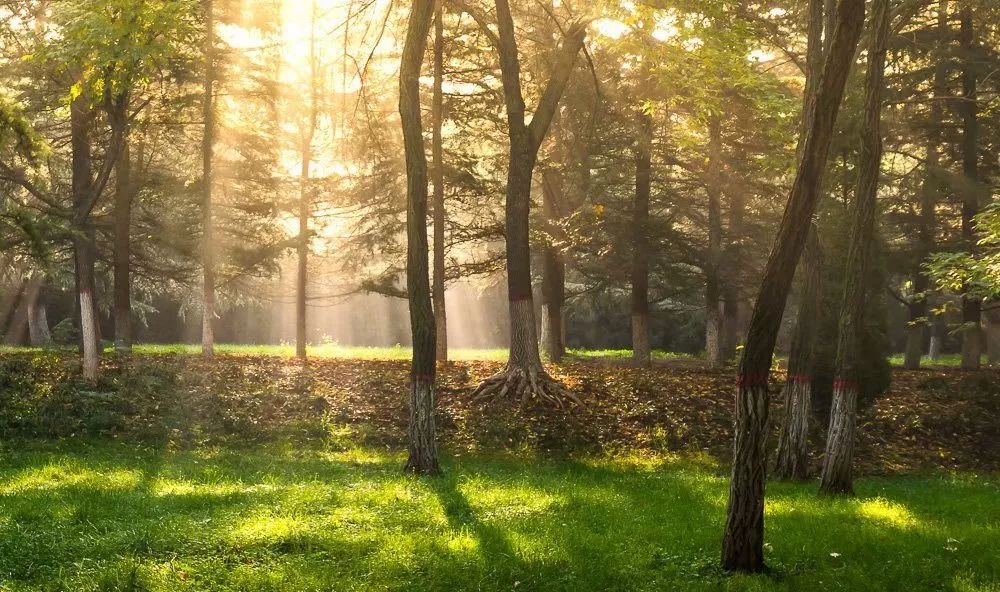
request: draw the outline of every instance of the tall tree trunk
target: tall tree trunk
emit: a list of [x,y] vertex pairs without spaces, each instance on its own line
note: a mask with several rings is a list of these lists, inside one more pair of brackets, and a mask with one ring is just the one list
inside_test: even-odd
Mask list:
[[993,367],[1000,366],[1000,303],[994,302],[990,309],[984,310],[984,315],[987,321],[986,330],[986,351],[988,364]]
[[420,72],[433,12],[434,0],[413,0],[400,68],[400,95],[399,104],[404,140],[407,178],[407,285],[413,346],[410,400],[409,456],[404,470],[422,474],[439,473],[434,420],[435,358],[435,322],[431,299],[428,263],[427,212],[427,189],[428,175],[422,128],[419,89]]
[[822,310],[823,257],[815,225],[812,225],[799,267],[801,292],[798,317],[789,355],[787,381],[783,390],[784,416],[778,441],[775,477],[779,479],[805,480],[809,477],[808,435],[812,390],[815,372],[816,356],[816,335]]
[[37,273],[33,273],[23,285],[23,291],[19,290],[20,296],[19,302],[14,308],[13,313],[8,323],[4,336],[4,343],[8,345],[20,346],[30,342],[28,331],[29,327],[29,319],[32,310],[36,307],[40,289],[45,277]]
[[946,325],[944,315],[935,313],[931,320],[931,330],[930,341],[928,349],[928,357],[930,361],[935,362],[939,361],[942,351],[946,330]]
[[115,350],[120,353],[131,353],[132,348],[131,325],[130,247],[130,228],[132,197],[133,191],[132,186],[130,153],[128,140],[124,139],[116,168],[116,179],[114,217],[114,314]]
[[823,494],[853,493],[853,456],[856,420],[856,406],[862,378],[860,372],[862,334],[864,330],[867,294],[865,289],[876,235],[877,199],[882,154],[881,117],[886,48],[889,28],[889,0],[873,0],[872,37],[869,46],[859,168],[854,208],[854,217],[847,257],[844,287],[840,313],[833,399],[820,490]]
[[505,370],[484,381],[472,394],[475,399],[511,395],[524,403],[533,398],[563,406],[565,398],[577,402],[576,397],[547,375],[542,366],[539,352],[532,295],[530,263],[529,224],[531,181],[539,150],[554,116],[586,34],[586,28],[581,24],[572,26],[566,33],[550,78],[529,123],[525,123],[526,110],[521,88],[519,60],[514,25],[508,0],[495,0],[497,19],[497,35],[483,21],[480,26],[495,45],[499,53],[510,144],[509,149],[505,212],[507,277],[510,315],[510,356]]
[[297,262],[296,293],[296,357],[300,360],[305,360],[307,356],[307,321],[308,259],[310,243],[309,223],[311,215],[310,167],[312,155],[312,145],[317,124],[318,110],[318,79],[315,30],[318,9],[316,0],[312,0],[311,7],[309,46],[310,88],[308,121],[302,137],[300,179],[299,189],[298,234],[296,246]]
[[[556,222],[560,217],[564,196],[563,177],[560,172],[551,167],[543,172],[543,210],[548,238],[543,248],[542,309],[542,345],[549,361],[556,362],[561,361],[564,351],[562,316],[565,296],[565,266],[560,248],[553,243],[561,237],[561,230]],[[565,163],[560,162],[555,166],[561,166]]]
[[706,190],[708,201],[708,241],[705,271],[706,280],[705,295],[706,312],[705,333],[705,343],[706,359],[710,367],[717,368],[724,364],[722,341],[722,320],[720,282],[719,274],[722,243],[721,186],[722,147],[720,115],[713,113],[710,117],[708,125],[708,159],[706,169]]
[[737,571],[760,571],[764,568],[763,553],[763,519],[768,403],[768,383],[771,361],[784,307],[798,260],[806,242],[809,224],[818,200],[833,130],[840,106],[846,81],[864,22],[864,0],[841,0],[837,12],[837,23],[816,96],[810,103],[811,119],[792,189],[780,226],[776,242],[766,266],[761,288],[752,315],[746,346],[741,357],[736,392],[736,413],[733,464],[721,563],[725,569]]
[[633,361],[639,366],[649,366],[651,362],[649,292],[649,215],[651,188],[651,166],[653,135],[653,125],[651,116],[647,113],[643,112],[638,115],[638,124],[636,150],[635,197],[633,207],[632,229],[633,233],[633,245],[631,277],[631,314]]
[[202,264],[203,268],[202,287],[202,356],[213,357],[215,344],[214,329],[215,305],[215,255],[212,189],[213,179],[213,156],[215,132],[214,91],[215,74],[214,53],[214,13],[213,0],[203,0],[203,6],[206,30],[205,37],[205,68],[203,86],[203,125],[202,158],[203,171],[202,186]]
[[[919,369],[923,350],[924,337],[928,326],[928,306],[926,293],[930,286],[930,281],[922,266],[925,259],[935,250],[936,215],[935,210],[941,188],[939,165],[940,155],[942,108],[943,99],[947,94],[947,60],[941,55],[936,64],[933,80],[933,98],[930,102],[929,128],[926,141],[926,159],[924,176],[921,192],[918,232],[918,268],[914,275],[914,297],[907,305],[909,315],[906,331],[907,336],[904,359],[904,369]],[[938,29],[943,39],[948,29],[948,0],[939,0],[937,17]]]
[[96,235],[89,216],[89,200],[92,189],[91,153],[89,128],[90,124],[90,110],[87,95],[79,94],[70,104],[72,160],[72,187],[74,203],[73,228],[74,234],[73,240],[76,269],[76,281],[80,311],[81,346],[83,355],[82,370],[85,379],[96,380],[98,376],[100,352],[100,344],[94,270],[96,246]]
[[[978,171],[978,124],[977,79],[974,61],[977,50],[971,3],[967,1],[962,3],[961,16],[960,43],[965,56],[962,69],[962,83],[963,93],[961,105],[963,133],[961,147],[965,180],[962,207],[962,237],[968,252],[974,255],[976,251],[975,218],[980,206],[980,183]],[[962,300],[962,369],[976,369],[980,368],[982,349],[981,304],[980,298],[966,294]]]
[[443,122],[444,30],[443,26],[444,4],[443,0],[438,0],[434,20],[434,74],[432,104],[432,147],[433,209],[433,303],[436,331],[436,358],[439,363],[447,363],[448,357],[445,268],[445,201],[443,159],[443,141],[442,132]]
[[48,323],[46,309],[41,300],[40,292],[28,308],[28,318],[29,340],[30,345],[37,347],[51,345],[52,341],[51,334]]
[[730,187],[727,196],[729,200],[729,220],[724,260],[722,264],[724,283],[722,287],[723,309],[722,331],[722,358],[728,360],[734,359],[745,330],[744,325],[747,313],[747,303],[741,289],[745,273],[744,250],[742,245],[744,229],[745,202],[743,192],[738,188]]

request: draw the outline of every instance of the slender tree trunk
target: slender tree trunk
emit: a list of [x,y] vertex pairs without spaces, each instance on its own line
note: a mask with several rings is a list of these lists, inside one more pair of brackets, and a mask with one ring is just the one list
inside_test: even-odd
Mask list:
[[96,244],[96,237],[87,209],[93,181],[92,177],[89,128],[90,124],[90,112],[86,95],[81,94],[72,101],[70,105],[72,161],[72,187],[74,203],[73,229],[76,272],[76,281],[80,311],[81,344],[83,356],[82,371],[85,379],[96,380],[98,376],[100,351],[100,338],[97,325],[98,321],[94,271]]
[[434,6],[433,0],[413,0],[400,69],[400,91],[399,108],[403,130],[407,175],[407,282],[413,350],[410,399],[409,454],[405,470],[421,474],[431,474],[439,472],[434,419],[434,400],[436,361],[435,343],[436,335],[434,313],[432,306],[428,264],[428,244],[427,229],[428,175],[422,128],[419,89],[420,73]]
[[783,390],[784,406],[784,416],[778,441],[775,477],[781,479],[805,480],[809,477],[808,434],[812,389],[815,373],[817,335],[822,308],[823,258],[816,228],[812,225],[799,268],[801,289],[799,312],[789,358],[787,381]]
[[[929,325],[927,295],[931,282],[922,267],[923,261],[935,250],[936,206],[942,186],[940,179],[940,163],[941,123],[943,119],[942,99],[947,95],[947,61],[943,56],[938,58],[933,79],[934,100],[930,102],[930,126],[927,137],[925,170],[921,193],[918,235],[918,267],[914,276],[914,298],[907,304],[909,317],[906,330],[907,338],[903,365],[907,369],[917,369],[920,365],[925,334]],[[939,33],[944,37],[948,29],[948,0],[940,0],[937,17]]]
[[296,289],[296,357],[300,360],[305,360],[307,356],[307,308],[308,286],[308,259],[310,243],[309,223],[311,215],[310,167],[312,156],[312,144],[317,124],[318,110],[318,78],[316,52],[315,26],[317,18],[317,2],[313,0],[311,6],[309,48],[310,86],[308,122],[303,133],[301,149],[300,189],[298,219],[298,239],[296,244],[297,264]]
[[433,303],[436,331],[436,356],[438,363],[448,363],[448,356],[445,270],[445,222],[446,218],[443,165],[443,92],[444,30],[443,26],[444,4],[443,0],[438,0],[434,22],[434,75],[432,105],[432,129],[433,223]]
[[768,383],[771,361],[784,307],[798,260],[806,241],[810,221],[818,200],[833,130],[839,110],[844,89],[864,22],[864,0],[841,0],[837,13],[837,23],[816,96],[810,102],[811,122],[807,131],[797,172],[775,244],[766,266],[761,288],[752,315],[746,346],[741,357],[736,393],[736,413],[733,464],[723,544],[722,565],[727,571],[763,571],[763,520],[768,404]]
[[555,221],[560,217],[561,207],[564,198],[562,174],[550,167],[543,174],[543,212],[546,222],[548,238],[543,248],[542,309],[542,345],[549,361],[556,362],[561,361],[564,351],[562,318],[565,295],[565,265],[559,247],[552,244],[562,232]]
[[132,185],[129,143],[125,138],[116,168],[116,180],[114,218],[114,310],[115,350],[120,353],[131,353],[132,348],[131,325],[130,247],[130,230],[132,195]]
[[877,198],[882,154],[881,117],[886,48],[889,28],[889,0],[873,0],[872,37],[869,47],[859,169],[850,242],[847,254],[845,281],[840,313],[833,399],[820,491],[828,494],[853,493],[853,456],[855,437],[857,396],[861,389],[861,375],[859,369],[867,297],[865,287],[871,260],[877,225]]
[[1000,303],[994,302],[993,306],[989,309],[983,311],[986,318],[986,351],[988,364],[993,367],[1000,366]]
[[928,351],[928,356],[930,361],[935,362],[939,361],[941,355],[946,328],[944,318],[942,314],[934,314],[931,323],[931,333]]
[[744,197],[739,188],[731,188],[727,193],[729,200],[729,214],[728,236],[725,249],[726,254],[723,263],[725,281],[722,289],[723,305],[723,317],[722,358],[728,360],[734,359],[745,330],[744,324],[746,320],[747,304],[741,289],[745,273],[744,250],[742,244],[744,230],[743,225],[745,205]]
[[705,298],[706,310],[705,342],[706,359],[710,367],[717,368],[724,364],[722,341],[722,319],[720,283],[719,275],[722,243],[721,184],[722,151],[721,122],[718,114],[712,114],[709,120],[708,159],[706,171],[706,189],[708,200],[708,243],[705,272],[706,278]]
[[[963,133],[961,146],[965,181],[962,208],[962,237],[968,252],[974,255],[976,251],[975,217],[978,212],[980,203],[980,183],[978,171],[978,125],[977,76],[973,60],[977,50],[971,4],[967,1],[962,4],[961,15],[960,43],[965,57],[962,70],[963,99],[961,103]],[[962,346],[962,369],[976,369],[980,368],[982,351],[981,302],[979,298],[966,294],[962,300],[963,341]]]
[[214,329],[215,305],[215,254],[212,188],[213,182],[213,159],[215,128],[214,93],[215,72],[214,55],[214,13],[213,0],[203,0],[203,5],[206,31],[204,52],[205,56],[205,67],[203,87],[203,124],[202,157],[203,172],[202,185],[202,263],[203,267],[202,288],[202,356],[213,357],[215,344]]
[[652,117],[647,113],[643,112],[638,115],[638,124],[636,150],[635,196],[634,200],[632,225],[633,237],[633,252],[631,276],[631,314],[633,361],[639,366],[649,366],[651,362],[649,294],[649,215],[651,188],[651,165],[653,134]]

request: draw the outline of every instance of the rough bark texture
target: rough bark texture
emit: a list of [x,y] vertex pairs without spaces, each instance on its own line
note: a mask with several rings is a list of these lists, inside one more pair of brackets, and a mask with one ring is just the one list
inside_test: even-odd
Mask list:
[[808,430],[810,415],[811,396],[816,362],[816,345],[819,321],[822,311],[822,297],[823,259],[816,229],[814,224],[810,232],[799,268],[801,289],[799,311],[789,357],[787,381],[784,388],[784,416],[778,441],[775,477],[781,479],[803,480],[808,478]]
[[529,223],[532,177],[539,150],[551,123],[585,37],[586,27],[577,23],[567,30],[561,47],[557,52],[551,77],[545,87],[529,124],[525,123],[526,110],[521,88],[519,59],[510,7],[507,0],[496,0],[497,32],[495,36],[485,22],[480,24],[496,46],[499,53],[510,144],[509,149],[505,212],[507,278],[510,307],[510,356],[505,369],[482,383],[473,393],[474,398],[481,399],[510,395],[525,401],[536,399],[564,405],[565,400],[579,401],[547,374],[542,367],[536,332],[530,270]]
[[407,177],[407,283],[413,351],[411,367],[410,407],[408,459],[404,470],[421,474],[439,473],[434,418],[436,356],[435,345],[436,335],[434,313],[432,306],[429,274],[427,225],[428,203],[428,171],[423,136],[419,88],[419,78],[434,6],[434,0],[413,0],[400,66],[399,107],[403,132]]
[[91,167],[90,140],[90,111],[87,95],[81,94],[72,101],[70,106],[72,159],[72,186],[74,206],[73,222],[76,283],[80,313],[80,328],[84,378],[96,381],[98,374],[100,350],[99,343],[100,338],[97,322],[98,318],[94,296],[96,286],[94,271],[96,244],[96,236],[90,220],[91,197],[94,190]]
[[28,310],[29,343],[33,346],[46,346],[52,343],[51,334],[47,318],[47,314],[45,306],[40,302],[40,298],[36,298]]
[[723,338],[720,281],[719,275],[722,244],[721,186],[722,150],[721,123],[718,114],[713,114],[709,121],[708,158],[705,174],[706,191],[708,200],[708,240],[705,270],[706,281],[705,296],[706,313],[705,336],[705,345],[706,359],[710,367],[721,367],[725,362],[722,343]]
[[542,346],[547,358],[553,362],[561,361],[565,348],[563,337],[563,305],[565,298],[565,264],[559,247],[553,243],[560,237],[561,231],[556,221],[560,218],[563,199],[563,178],[559,172],[551,168],[543,173],[543,213],[546,221],[548,238],[543,248],[542,309]]
[[[969,253],[976,254],[975,217],[979,210],[980,196],[977,147],[978,137],[977,74],[973,61],[976,51],[976,41],[970,2],[963,2],[961,10],[960,42],[964,58],[962,72],[962,140],[961,147],[965,180],[962,205],[962,238]],[[981,302],[976,296],[964,295],[962,301],[962,369],[976,369],[980,368],[982,351]]]
[[438,1],[434,22],[434,74],[432,104],[432,167],[433,189],[433,303],[436,331],[436,356],[438,363],[446,363],[448,359],[448,349],[445,276],[445,201],[443,163],[443,139],[442,135],[443,117],[443,87],[444,31],[443,27],[444,1]]
[[116,167],[115,205],[114,210],[114,304],[115,350],[120,353],[130,353],[132,348],[131,326],[130,229],[132,197],[132,180],[129,144],[125,140]]
[[733,464],[722,553],[722,564],[725,569],[736,571],[763,571],[763,512],[768,399],[767,384],[774,347],[784,307],[798,260],[805,243],[810,221],[817,203],[834,125],[838,114],[846,81],[864,22],[864,0],[841,0],[837,12],[837,23],[815,98],[809,102],[812,115],[792,189],[767,266],[751,319],[746,346],[741,357],[736,393],[736,415]]
[[853,493],[853,475],[852,471],[856,418],[856,407],[860,381],[861,343],[866,311],[866,280],[871,261],[877,223],[877,198],[882,154],[881,117],[886,48],[889,28],[889,0],[873,0],[872,39],[869,45],[858,176],[850,241],[848,248],[843,295],[841,301],[833,399],[820,488],[823,493]]
[[212,168],[215,128],[214,97],[214,33],[214,15],[213,0],[203,0],[203,6],[206,30],[204,51],[205,55],[205,66],[203,86],[203,125],[202,158],[203,171],[202,182],[202,264],[203,268],[202,287],[202,355],[208,357],[214,356],[215,278],[215,255],[213,210],[212,205],[213,179]]
[[649,325],[649,215],[651,184],[651,163],[653,130],[651,117],[645,113],[640,113],[637,133],[635,191],[632,226],[633,236],[633,253],[631,275],[631,306],[633,362],[641,366],[648,366],[651,361],[651,353]]

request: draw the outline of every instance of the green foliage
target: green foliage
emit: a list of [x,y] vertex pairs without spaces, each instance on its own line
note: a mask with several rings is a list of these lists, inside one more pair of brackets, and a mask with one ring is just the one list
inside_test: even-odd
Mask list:
[[979,236],[978,245],[980,250],[975,255],[965,252],[955,252],[937,253],[931,256],[925,264],[925,267],[940,289],[949,291],[956,294],[968,294],[975,297],[986,299],[1000,298],[1000,202],[996,202],[986,207],[976,217],[976,229]]

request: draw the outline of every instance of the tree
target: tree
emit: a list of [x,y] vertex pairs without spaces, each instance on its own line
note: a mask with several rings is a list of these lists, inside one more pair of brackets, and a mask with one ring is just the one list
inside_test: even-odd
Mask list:
[[864,22],[864,0],[841,0],[836,11],[836,24],[816,95],[810,99],[811,116],[793,185],[773,249],[766,266],[762,283],[752,315],[746,344],[741,357],[737,379],[734,453],[727,516],[723,542],[722,565],[727,570],[756,572],[763,570],[763,521],[769,374],[774,347],[784,307],[797,263],[808,235],[809,224],[818,200],[831,138],[847,79]]
[[635,194],[633,210],[633,229],[634,235],[631,276],[631,316],[633,360],[637,365],[648,366],[651,362],[651,354],[649,320],[649,216],[651,185],[651,164],[653,137],[653,125],[651,116],[647,113],[642,113],[639,117],[635,159]]
[[[976,39],[971,2],[964,1],[960,11],[960,28],[959,39],[964,58],[962,65],[962,101],[961,105],[962,125],[961,149],[964,179],[962,195],[962,235],[966,250],[974,255],[976,251],[975,228],[975,218],[980,206],[981,183],[979,179],[978,150],[978,120],[976,46]],[[975,295],[966,291],[962,299],[962,369],[976,369],[980,367],[983,342],[981,319],[982,302]]]
[[432,124],[433,236],[433,303],[436,332],[436,357],[438,362],[445,364],[448,360],[445,266],[445,200],[442,126],[443,119],[444,37],[444,4],[442,0],[438,0],[434,20],[433,67]]
[[490,38],[499,55],[509,140],[509,149],[505,211],[507,279],[510,320],[510,352],[506,369],[482,382],[472,395],[479,399],[509,395],[523,402],[533,398],[544,400],[562,406],[565,399],[576,400],[574,396],[550,377],[541,364],[536,330],[531,281],[529,234],[529,220],[532,179],[539,151],[586,36],[586,23],[575,23],[568,27],[549,80],[529,123],[525,123],[526,109],[520,79],[520,66],[514,24],[508,0],[495,0],[499,33],[494,35],[481,15],[471,14]]
[[432,307],[428,271],[427,208],[428,173],[423,137],[419,91],[419,78],[434,6],[434,0],[413,0],[400,66],[399,105],[404,140],[407,178],[407,287],[413,348],[411,371],[409,440],[409,457],[405,467],[407,471],[423,474],[439,473],[434,420],[435,358],[435,321]]
[[214,86],[215,82],[215,32],[213,0],[202,0],[205,23],[204,54],[205,61],[202,103],[203,107],[202,169],[201,203],[202,217],[202,356],[213,357],[215,343],[214,328],[216,289],[216,271],[213,210],[213,156],[215,132]]

